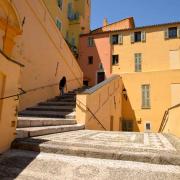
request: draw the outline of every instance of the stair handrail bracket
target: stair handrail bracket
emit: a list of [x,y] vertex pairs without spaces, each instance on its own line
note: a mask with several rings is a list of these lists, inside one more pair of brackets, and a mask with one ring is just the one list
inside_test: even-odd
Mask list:
[[[118,75],[114,75],[109,78],[93,87],[82,92],[77,94],[76,101],[76,120],[80,123],[84,123],[86,128],[86,129],[103,130],[112,130],[110,127],[110,116],[119,117],[121,116],[121,108],[116,108],[116,104],[117,105],[121,104],[122,80],[120,76]],[[113,120],[116,121],[116,119]]]

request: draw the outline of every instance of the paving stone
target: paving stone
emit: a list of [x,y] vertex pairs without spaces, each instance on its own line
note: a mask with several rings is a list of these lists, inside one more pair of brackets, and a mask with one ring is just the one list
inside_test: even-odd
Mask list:
[[180,166],[164,165],[160,165],[144,163],[128,161],[123,161],[100,159],[88,158],[68,156],[46,153],[38,153],[27,151],[20,151],[12,150],[0,157],[0,179],[34,180],[121,180],[119,179],[126,180],[180,180]]

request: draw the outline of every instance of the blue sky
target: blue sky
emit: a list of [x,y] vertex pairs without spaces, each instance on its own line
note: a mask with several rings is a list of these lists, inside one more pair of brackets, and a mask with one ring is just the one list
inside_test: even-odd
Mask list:
[[109,23],[111,23],[119,20],[124,18],[133,16],[135,20],[135,25],[138,26],[149,25],[169,22],[180,21],[180,0],[91,0],[92,5],[91,16],[91,29],[94,29],[102,26],[103,18],[107,17]]

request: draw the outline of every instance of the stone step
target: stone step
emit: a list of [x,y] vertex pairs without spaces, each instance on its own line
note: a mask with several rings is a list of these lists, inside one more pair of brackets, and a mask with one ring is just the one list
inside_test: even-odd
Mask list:
[[58,118],[75,119],[75,112],[69,113],[71,112],[64,112],[48,111],[37,111],[23,110],[25,111],[21,111],[19,114],[20,117],[24,116],[28,117],[26,116],[30,117],[28,116],[33,117],[43,117]]
[[18,117],[17,127],[19,128],[32,127],[50,126],[52,126],[67,125],[71,125],[76,124],[76,120],[70,119],[64,119],[50,118],[46,118],[30,117]]
[[169,141],[165,136],[161,134],[149,133],[137,133],[111,132],[107,131],[105,132],[101,131],[79,130],[81,131],[68,132],[57,134],[48,135],[44,136],[27,139],[16,140],[13,145],[14,148],[20,149],[40,152],[44,152],[68,155],[76,156],[80,156],[93,158],[108,159],[128,161],[132,161],[149,163],[156,164],[173,165],[180,166],[180,157],[179,150],[172,144]]
[[24,138],[38,136],[46,135],[50,134],[59,133],[70,131],[72,131],[81,130],[85,128],[86,127],[82,124],[76,124],[74,125],[68,125],[54,126],[38,127],[33,127],[21,128],[17,128],[17,138]]
[[75,103],[76,101],[77,100],[70,98],[72,99],[56,99],[58,98],[54,99],[56,98],[47,100],[47,102],[70,102],[71,104],[71,102]]
[[172,166],[143,163],[134,162],[128,161],[118,161],[102,159],[96,159],[84,157],[65,156],[63,155],[47,153],[40,153],[28,151],[15,150],[11,150],[2,155],[0,159],[0,176],[2,180],[10,180],[14,179],[23,180],[48,180],[46,179],[55,180],[118,180],[180,180],[180,166]]
[[50,106],[71,106],[75,107],[76,103],[74,102],[57,102],[59,101],[55,102],[47,101],[49,102],[42,102],[37,105]]
[[44,106],[40,105],[38,106],[27,108],[27,110],[36,111],[51,111],[66,112],[71,112],[75,111],[75,107],[73,106]]

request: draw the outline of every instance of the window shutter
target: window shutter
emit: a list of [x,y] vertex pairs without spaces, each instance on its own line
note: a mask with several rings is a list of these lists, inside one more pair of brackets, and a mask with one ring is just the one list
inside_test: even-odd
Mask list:
[[141,33],[141,41],[144,42],[146,41],[146,32],[144,31],[142,32]]
[[120,34],[118,36],[118,44],[123,44],[123,36],[124,35]]
[[177,37],[180,38],[180,26],[178,26],[177,29]]
[[135,40],[134,33],[131,33],[131,43],[134,43]]
[[168,29],[165,29],[164,32],[164,38],[166,39],[170,38],[169,37],[168,33],[169,35]]
[[109,38],[110,44],[114,44],[112,42],[112,35],[110,35]]

